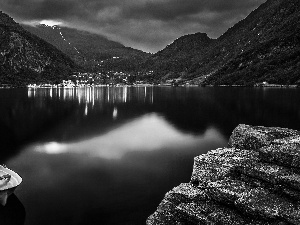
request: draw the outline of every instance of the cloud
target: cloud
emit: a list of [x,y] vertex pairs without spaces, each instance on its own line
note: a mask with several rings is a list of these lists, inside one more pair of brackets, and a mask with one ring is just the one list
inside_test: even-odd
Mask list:
[[154,52],[160,50],[175,39],[185,34],[199,32],[206,32],[210,37],[215,38],[219,36],[227,30],[232,25],[240,20],[266,0],[246,0],[242,1],[238,0],[173,0],[69,0],[2,0],[0,4],[1,9],[13,17],[19,22],[43,20],[53,20],[64,21],[65,25],[98,33],[120,42],[128,46]]

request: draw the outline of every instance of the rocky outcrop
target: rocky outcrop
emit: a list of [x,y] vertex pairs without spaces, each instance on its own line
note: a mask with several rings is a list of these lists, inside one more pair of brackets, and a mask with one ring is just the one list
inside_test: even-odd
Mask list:
[[228,147],[211,151],[194,159],[194,165],[190,183],[182,184],[167,193],[155,212],[147,220],[147,225],[162,224],[198,224],[255,225],[276,225],[300,224],[300,132],[293,130],[278,128],[256,127],[245,125],[239,125],[233,132],[229,141]]

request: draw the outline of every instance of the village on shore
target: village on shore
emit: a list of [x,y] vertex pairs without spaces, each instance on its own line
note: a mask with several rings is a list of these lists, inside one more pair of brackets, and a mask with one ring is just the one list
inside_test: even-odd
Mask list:
[[154,82],[150,78],[153,72],[154,71],[150,71],[143,75],[141,79],[138,79],[139,76],[123,72],[115,72],[111,71],[107,73],[85,73],[77,72],[70,76],[69,80],[62,80],[62,82],[58,84],[35,84],[35,83],[26,85],[29,88],[62,88],[91,87],[114,86],[150,86],[154,85],[175,86],[179,86],[193,85],[188,82],[186,82],[181,79],[169,79],[162,82]]
[[[224,87],[243,87],[246,85],[208,85],[196,84],[190,81],[181,78],[173,79],[168,79],[164,81],[160,82],[152,82],[151,79],[145,79],[145,75],[141,80],[137,78],[138,76],[123,72],[114,72],[112,71],[108,73],[85,73],[77,72],[70,76],[69,80],[62,80],[62,82],[58,84],[52,84],[48,83],[40,84],[35,84],[35,83],[26,85],[29,88],[70,88],[93,87],[100,87],[107,86],[111,87],[126,86],[185,86],[202,86],[211,87],[215,86]],[[300,85],[290,85],[270,84],[267,82],[261,82],[253,85],[253,87],[264,87],[287,88],[298,88]],[[146,75],[151,78],[153,71],[149,71]]]
[[[300,87],[299,85],[292,85],[270,84],[267,82],[256,83],[253,85],[204,85],[198,82],[193,81],[180,78],[170,79],[166,79],[159,81],[153,79],[153,70],[146,73],[134,75],[129,73],[123,72],[118,72],[110,71],[105,73],[74,72],[67,80],[63,80],[59,83],[31,83],[25,86],[28,88],[73,88],[96,87],[111,87],[134,86],[157,86],[184,87],[188,86],[205,87],[255,87],[292,88],[296,88]],[[6,84],[0,84],[0,88],[12,88],[16,87]]]

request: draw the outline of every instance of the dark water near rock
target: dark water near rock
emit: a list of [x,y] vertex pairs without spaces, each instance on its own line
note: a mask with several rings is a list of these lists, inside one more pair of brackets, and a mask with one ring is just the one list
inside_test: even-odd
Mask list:
[[118,87],[114,88],[62,89],[18,89],[0,90],[0,163],[5,163],[23,177],[23,182],[16,192],[26,209],[27,214],[26,225],[105,224],[144,224],[146,219],[155,209],[167,191],[183,182],[188,182],[191,175],[194,157],[216,148],[225,146],[232,131],[239,123],[268,126],[277,126],[300,130],[300,89],[248,88],[206,88],[190,87],[186,88],[156,87]]

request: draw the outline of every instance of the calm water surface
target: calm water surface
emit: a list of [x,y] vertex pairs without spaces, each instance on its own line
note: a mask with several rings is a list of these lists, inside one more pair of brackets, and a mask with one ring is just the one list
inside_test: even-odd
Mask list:
[[25,207],[27,212],[26,225],[107,224],[144,224],[146,219],[155,209],[167,191],[183,182],[188,182],[191,175],[194,157],[216,148],[225,146],[232,131],[239,123],[255,125],[287,127],[300,130],[300,89],[248,88],[206,88],[190,87],[186,88],[156,87],[120,87],[110,88],[69,89],[18,89],[0,90],[0,163],[5,163],[23,177],[23,183],[15,192]]

